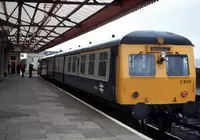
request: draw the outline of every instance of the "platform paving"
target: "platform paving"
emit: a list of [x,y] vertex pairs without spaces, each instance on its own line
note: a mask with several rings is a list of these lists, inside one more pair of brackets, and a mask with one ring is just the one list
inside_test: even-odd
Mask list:
[[17,76],[12,75],[5,79],[3,83],[1,83],[0,90],[0,140],[140,140],[144,139],[139,136],[107,118],[83,104],[65,93],[57,88],[50,85],[37,77],[29,78],[28,77],[24,78]]

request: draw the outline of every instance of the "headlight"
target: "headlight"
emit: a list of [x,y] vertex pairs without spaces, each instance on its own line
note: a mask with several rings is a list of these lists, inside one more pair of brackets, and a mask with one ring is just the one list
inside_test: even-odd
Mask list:
[[133,98],[137,98],[139,95],[139,94],[136,90],[133,94]]
[[163,50],[160,54],[161,57],[164,58],[166,57],[166,52],[163,52]]
[[158,65],[159,64],[162,64],[163,62],[164,60],[165,62],[166,52],[163,51],[161,52],[159,58],[160,56],[159,60],[157,60]]

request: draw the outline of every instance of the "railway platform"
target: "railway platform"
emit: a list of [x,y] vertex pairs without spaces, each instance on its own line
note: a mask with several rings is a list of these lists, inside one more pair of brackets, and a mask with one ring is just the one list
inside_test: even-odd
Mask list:
[[132,129],[127,128],[113,119],[106,116],[79,101],[60,89],[55,87],[36,76],[32,78],[11,75],[0,84],[0,140],[138,140],[151,139]]

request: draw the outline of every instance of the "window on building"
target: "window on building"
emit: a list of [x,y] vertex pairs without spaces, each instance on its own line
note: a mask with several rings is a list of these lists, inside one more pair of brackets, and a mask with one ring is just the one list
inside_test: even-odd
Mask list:
[[89,57],[89,61],[88,74],[90,75],[94,75],[95,63],[95,54],[90,54]]
[[105,77],[106,75],[107,61],[108,57],[107,56],[107,52],[101,52],[99,56],[99,66],[98,75],[101,76]]
[[34,58],[31,58],[31,61],[34,62]]
[[80,72],[81,74],[85,74],[86,62],[86,55],[82,55],[81,58],[81,65]]

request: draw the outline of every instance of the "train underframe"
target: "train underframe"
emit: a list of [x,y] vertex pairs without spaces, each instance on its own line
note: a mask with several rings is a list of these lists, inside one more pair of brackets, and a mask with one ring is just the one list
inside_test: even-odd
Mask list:
[[161,133],[162,132],[170,131],[172,127],[172,123],[174,123],[179,124],[181,119],[185,118],[183,117],[191,118],[195,116],[197,112],[197,108],[194,101],[189,101],[183,104],[175,104],[157,105],[147,105],[144,103],[139,103],[132,107],[132,113],[133,117],[141,122],[141,120],[146,122],[147,123],[155,124]]
[[[123,105],[117,104],[101,98],[101,101],[117,109],[121,112],[128,113],[128,114],[131,112],[134,119],[138,121],[141,124],[151,123],[156,125],[160,132],[163,132],[170,131],[172,127],[172,123],[174,123],[179,124],[180,120],[184,117],[188,117],[188,118],[192,117],[196,115],[197,109],[195,102],[191,101],[189,101],[183,104],[172,104],[154,105],[150,105],[143,103],[138,103],[135,105]],[[55,80],[51,79],[50,79],[47,77],[41,76],[45,79],[51,82],[55,82],[60,84],[58,85],[63,85],[63,83],[61,83]],[[66,85],[72,89],[74,89],[75,88],[68,85]],[[92,95],[93,94],[87,93],[88,95]],[[94,95],[95,97],[100,98],[98,97]]]

